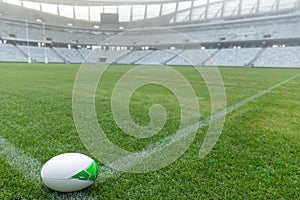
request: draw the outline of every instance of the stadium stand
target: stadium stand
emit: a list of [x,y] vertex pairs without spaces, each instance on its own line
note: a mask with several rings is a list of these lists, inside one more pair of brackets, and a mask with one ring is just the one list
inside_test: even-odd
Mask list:
[[149,50],[143,51],[145,50],[136,50],[138,51],[133,51],[128,54],[124,57],[123,57],[119,60],[116,62],[119,64],[134,64],[145,57],[153,52],[154,51]]
[[262,49],[260,48],[239,48],[237,49],[222,49],[214,56],[213,56],[212,60],[215,62],[216,66],[227,66],[245,67],[249,66],[250,63],[255,57],[259,52]]
[[81,55],[76,49],[59,48],[54,48],[52,49],[66,61],[64,62],[71,63],[83,63],[84,58]]
[[93,50],[89,49],[81,48],[83,49],[78,49],[78,51],[84,59],[87,58],[92,51]]
[[111,39],[110,45],[121,45],[119,46],[125,45],[125,46],[129,44],[132,45],[150,45],[157,44],[155,45],[172,44],[180,44],[192,42],[186,37],[182,37],[178,36],[183,33],[173,31],[167,31],[163,29],[143,29],[141,30],[137,30],[125,32],[121,34],[116,35],[113,39]]
[[255,67],[279,67],[284,68],[282,67],[296,68],[300,68],[300,47],[279,47],[277,48],[268,48],[266,49],[255,63]]
[[155,51],[154,51],[150,54],[149,54],[145,57],[141,59],[137,62],[135,64],[153,65],[163,65],[169,60],[173,58],[179,54],[181,52],[179,51],[171,51],[161,50],[157,50]]
[[[125,55],[126,55],[131,52],[130,51],[124,50],[114,51],[102,50],[98,48],[97,49],[91,50],[86,50],[88,49],[82,50],[80,50],[85,57],[84,62],[87,63],[105,63],[110,64],[115,63]],[[126,62],[125,64],[127,64]]]
[[[265,40],[295,38],[299,38],[300,24],[299,20],[281,19],[267,19],[269,20],[256,21],[254,22],[240,21],[228,24],[204,25],[184,27],[170,27],[176,31],[168,32],[165,30],[150,30],[152,34],[145,34],[146,30],[137,31],[137,30],[125,32],[116,36],[109,44],[112,45],[149,45],[156,44],[154,45],[175,44],[187,44],[197,42],[201,43],[242,41]],[[187,36],[185,37],[180,37],[181,33]]]
[[206,49],[208,50],[202,49],[188,49],[190,50],[185,50],[179,53],[178,56],[177,56],[165,64],[170,65],[186,66],[193,65],[200,65],[198,66],[204,65],[204,61],[206,65],[214,65],[214,63],[212,63],[210,58],[218,51],[215,49]]
[[195,31],[187,32],[185,33],[195,40],[199,42],[205,42],[228,41],[241,41],[264,40],[276,39],[291,38],[299,38],[300,24],[299,20],[281,19],[271,19],[269,20],[262,20],[257,22],[253,22],[241,21],[234,24],[225,24],[221,26],[217,25],[209,28],[198,27]]
[[[59,16],[52,19],[63,19],[56,25],[31,20],[16,18],[18,19],[5,18],[0,15],[0,24],[1,62],[22,62],[81,63],[85,62],[92,63],[140,64],[157,65],[191,65],[190,60],[194,64],[205,66],[215,65],[220,66],[251,67],[299,67],[300,30],[299,11],[300,3],[291,6],[287,9],[280,10],[281,2],[277,1],[270,12],[260,12],[256,6],[256,13],[240,14],[234,12],[243,8],[236,6],[232,16],[218,16],[222,10],[217,11],[213,18],[195,21],[191,20],[192,16],[187,15],[190,19],[186,21],[173,21],[169,18],[163,29],[150,27],[155,27],[157,23],[152,24],[148,19],[143,20],[147,23],[129,22],[124,25],[134,28],[99,28],[86,28],[92,24],[82,23],[74,19],[71,26],[67,25],[61,26],[61,22],[65,22],[66,19]],[[73,22],[84,25],[82,27],[72,27]],[[188,11],[180,11],[181,15]],[[202,7],[208,9],[212,6]],[[225,10],[230,8],[225,6]]]
[[0,44],[0,61],[3,62],[27,62],[28,60],[27,56],[25,55],[17,49],[14,45],[8,44]]
[[40,24],[3,19],[0,19],[0,27],[1,25],[0,34],[1,38],[6,39],[21,39],[25,41],[27,40],[34,41],[49,41],[57,43],[64,43],[85,44],[99,44],[109,37],[104,32],[100,31],[96,32],[92,30],[74,29],[62,27],[58,27]]
[[18,46],[20,49],[27,57],[31,58],[31,62],[48,63],[46,62],[53,63],[64,63],[64,60],[59,57],[51,48],[45,47],[41,47],[23,46]]

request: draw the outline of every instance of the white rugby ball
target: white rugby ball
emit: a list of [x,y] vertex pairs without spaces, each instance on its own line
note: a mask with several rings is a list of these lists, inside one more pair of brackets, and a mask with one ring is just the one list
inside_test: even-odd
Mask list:
[[65,153],[67,154],[62,154],[54,157],[47,161],[43,167],[41,171],[41,177],[44,184],[49,188],[56,191],[61,192],[72,192],[81,190],[86,188],[93,184],[96,179],[98,175],[98,168],[97,164],[94,160],[87,156],[82,154],[76,153]]

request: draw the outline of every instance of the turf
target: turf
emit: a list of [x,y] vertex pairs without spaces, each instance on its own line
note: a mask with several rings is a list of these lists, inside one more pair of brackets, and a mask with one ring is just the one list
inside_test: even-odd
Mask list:
[[[81,199],[89,195],[97,199],[300,199],[300,109],[300,92],[299,88],[300,76],[278,88],[246,105],[227,116],[223,132],[217,144],[210,154],[202,160],[198,159],[199,149],[206,132],[207,127],[198,131],[195,141],[184,155],[171,165],[158,171],[142,174],[130,174],[124,173],[96,184],[82,192],[66,195],[53,192],[42,186],[41,182],[35,182],[26,174],[27,166],[22,170],[10,164],[8,157],[0,153],[0,199]],[[42,164],[55,155],[67,152],[80,152],[91,156],[80,140],[73,121],[72,112],[72,92],[74,82],[79,65],[6,64],[2,62],[0,69],[0,136],[8,141],[17,148]],[[157,103],[164,105],[168,113],[168,120],[162,131],[152,139],[137,139],[124,134],[114,121],[111,111],[110,97],[117,80],[133,66],[111,66],[105,74],[97,91],[97,107],[99,123],[112,141],[121,147],[131,151],[136,151],[175,132],[179,124],[180,108],[176,99],[169,90],[160,86],[149,85],[139,89],[134,95],[130,104],[132,118],[139,124],[145,125],[149,124],[148,109],[152,104]],[[220,68],[224,80],[228,106],[235,104],[250,96],[254,95],[300,72],[299,70],[285,69],[254,69]],[[184,67],[173,67],[188,78],[196,92],[201,110],[200,120],[210,116],[210,101],[209,94],[202,79],[196,74],[194,68]]]

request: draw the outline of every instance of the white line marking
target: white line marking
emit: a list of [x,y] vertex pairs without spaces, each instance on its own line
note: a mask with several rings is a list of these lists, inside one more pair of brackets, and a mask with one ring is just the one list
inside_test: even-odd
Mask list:
[[[171,135],[157,142],[152,144],[145,148],[142,152],[145,156],[145,157],[149,156],[163,146],[171,144],[179,140],[184,137],[190,132],[189,130],[196,126],[197,127],[202,128],[209,125],[213,120],[217,120],[222,117],[226,116],[226,115],[231,113],[260,97],[283,85],[300,76],[300,72],[299,74],[293,76],[286,80],[274,85],[267,89],[257,94],[247,98],[240,102],[229,107],[224,110],[217,113],[203,120],[184,129],[182,129]],[[100,168],[99,172],[100,176],[97,182],[104,182],[107,178],[111,178],[122,174],[122,172],[113,169],[108,166],[105,166]],[[199,154],[200,158],[203,158],[210,152],[211,148],[203,145],[200,150]],[[216,143],[220,135],[214,136],[212,137],[206,137],[202,144],[212,144],[210,142]],[[112,165],[116,164],[123,164],[124,161],[126,161],[126,158],[119,160],[115,161]],[[205,141],[206,139],[212,141]],[[130,157],[129,160],[133,160]],[[209,145],[207,146],[213,146]]]
[[20,150],[13,145],[8,141],[5,139],[0,137],[0,157],[3,159],[10,165],[22,174],[25,179],[35,184],[36,185],[40,185],[41,181],[39,176],[41,167],[42,167],[41,163],[36,159],[27,155],[26,153]]
[[[300,73],[293,76],[286,80],[274,85],[263,91],[257,94],[247,98],[240,102],[231,106],[220,112],[208,118],[201,123],[200,121],[199,127],[201,128],[201,127],[209,125],[211,123],[211,119],[216,120],[217,120],[222,117],[226,116],[226,115],[231,113],[251,102],[262,96],[283,85],[300,76]],[[208,136],[207,135],[203,142],[204,145],[200,147],[199,156],[200,158],[204,158],[211,150],[210,146],[206,146],[206,144],[208,144],[211,142],[212,142],[216,143],[220,135],[216,136],[212,136],[212,137]],[[216,137],[212,139],[215,141],[210,141],[209,140],[213,137]]]
[[40,178],[40,173],[42,165],[38,160],[31,156],[30,156],[25,152],[19,149],[12,144],[7,140],[1,137],[0,138],[0,158],[4,160],[16,170],[21,173],[24,178],[35,185],[36,189],[48,195],[50,199],[60,199],[64,200],[64,199],[68,200],[77,199],[93,199],[88,193],[87,191],[84,191],[72,193],[59,193],[49,190],[49,192],[43,188],[43,184]]

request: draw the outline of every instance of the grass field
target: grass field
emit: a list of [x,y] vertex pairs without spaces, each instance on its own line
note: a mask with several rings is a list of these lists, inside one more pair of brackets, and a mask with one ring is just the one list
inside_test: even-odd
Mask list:
[[[82,199],[90,197],[97,199],[300,199],[300,181],[300,76],[277,88],[227,115],[223,132],[217,144],[207,157],[203,159],[198,158],[200,146],[205,135],[207,127],[200,129],[197,133],[196,139],[186,153],[173,164],[161,170],[144,174],[132,174],[124,173],[105,180],[99,180],[95,185],[81,192],[68,194],[61,194],[48,190],[38,179],[40,167],[50,158],[61,153],[72,152],[79,152],[91,156],[80,140],[73,121],[72,112],[72,93],[74,81],[80,65],[0,64],[0,169],[0,199]],[[137,123],[144,125],[149,124],[148,109],[153,103],[159,103],[165,106],[169,115],[167,123],[161,132],[151,139],[137,139],[124,134],[117,126],[113,119],[110,101],[112,90],[116,82],[132,66],[113,66],[105,73],[97,92],[97,108],[99,122],[110,139],[116,144],[130,151],[136,151],[177,131],[180,117],[180,108],[174,95],[166,89],[160,86],[149,85],[139,89],[132,98],[131,105],[131,115]],[[254,69],[220,68],[223,77],[227,96],[227,106],[233,105],[272,86],[300,73],[300,70],[284,69]],[[195,72],[194,68],[182,67],[174,67],[189,80],[197,94],[201,111],[201,120],[210,116],[210,101],[209,94],[202,80]]]

